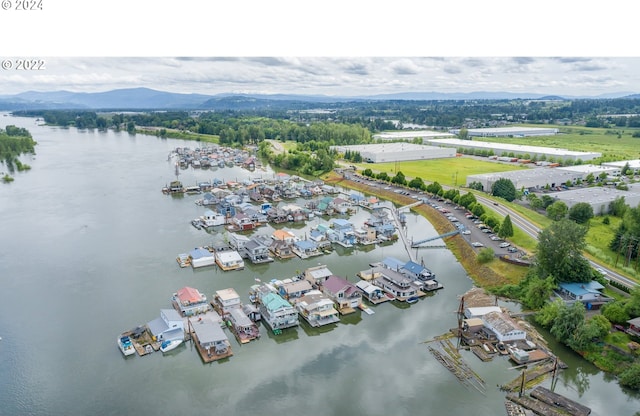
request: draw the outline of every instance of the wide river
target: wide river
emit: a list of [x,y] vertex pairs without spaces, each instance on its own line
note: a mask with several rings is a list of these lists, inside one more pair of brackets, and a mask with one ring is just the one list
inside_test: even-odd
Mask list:
[[[519,376],[507,359],[498,358],[487,364],[463,350],[465,360],[486,382],[486,393],[465,387],[430,354],[424,342],[455,327],[459,296],[472,287],[472,282],[450,251],[442,248],[421,249],[418,254],[446,288],[410,306],[387,303],[375,307],[373,316],[358,312],[327,329],[311,330],[304,325],[274,337],[261,325],[262,339],[240,346],[229,332],[234,356],[206,365],[188,343],[164,356],[160,353],[124,358],[114,341],[119,333],[158,318],[160,309],[170,307],[169,298],[179,287],[193,286],[211,298],[216,290],[232,287],[248,302],[247,289],[258,279],[286,278],[319,263],[327,264],[333,273],[356,281],[355,273],[386,256],[409,259],[402,244],[358,250],[342,250],[309,260],[293,259],[226,273],[210,268],[194,270],[178,268],[176,255],[212,242],[213,236],[190,226],[189,221],[205,211],[194,203],[195,197],[173,198],[159,192],[174,176],[173,165],[166,159],[171,150],[180,146],[197,147],[197,143],[116,132],[81,131],[37,125],[34,119],[0,115],[0,128],[10,124],[28,128],[38,143],[35,156],[21,158],[33,169],[15,175],[14,183],[0,185],[0,290],[0,415],[301,415],[504,415],[504,393],[495,387]],[[555,350],[571,369],[561,372],[554,390],[590,407],[595,415],[631,415],[640,409],[640,396],[622,390],[616,381],[559,346]],[[241,180],[249,176],[272,177],[271,170],[251,172],[229,167],[216,170],[182,170],[180,180],[187,186],[205,179]],[[437,234],[424,218],[408,214],[408,234],[418,239]],[[360,226],[368,213],[360,211],[351,220]],[[269,234],[273,229],[267,226],[256,232]],[[293,228],[300,236],[306,229]]]

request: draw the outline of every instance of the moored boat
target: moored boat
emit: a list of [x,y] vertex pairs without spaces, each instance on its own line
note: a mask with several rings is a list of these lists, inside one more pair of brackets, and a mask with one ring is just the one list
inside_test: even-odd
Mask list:
[[120,335],[117,339],[117,344],[121,351],[125,356],[131,355],[135,353],[135,350],[131,340],[129,336],[124,335]]
[[163,353],[168,352],[174,349],[180,345],[181,343],[182,345],[183,340],[179,339],[175,339],[171,340],[168,340],[161,343],[160,349]]

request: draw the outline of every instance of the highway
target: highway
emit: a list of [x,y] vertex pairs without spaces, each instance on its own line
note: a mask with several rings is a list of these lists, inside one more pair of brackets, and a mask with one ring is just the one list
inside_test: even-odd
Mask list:
[[[493,210],[504,218],[508,214],[510,216],[513,226],[517,227],[533,238],[537,240],[538,233],[542,230],[513,210],[499,203],[494,200],[478,194],[474,193],[477,201],[489,208]],[[587,259],[593,268],[606,271],[606,278],[629,288],[633,288],[639,285],[636,281],[630,279],[612,270],[603,264]],[[356,176],[357,180],[367,185],[374,187],[379,187],[384,186],[394,190],[399,189],[407,189],[403,187],[398,187],[392,184],[381,185],[370,179],[356,174],[352,172],[345,173],[345,178],[352,180],[352,175]],[[443,186],[444,189],[449,189],[449,186]]]
[[[513,224],[535,239],[537,239],[540,230],[533,224],[521,216],[516,212],[507,207],[495,202],[494,200],[475,194],[476,200],[495,211],[504,217],[509,214]],[[600,268],[606,272],[606,278],[630,288],[638,286],[637,282],[617,273],[613,270],[609,269],[606,265],[587,259],[591,265],[596,269]]]

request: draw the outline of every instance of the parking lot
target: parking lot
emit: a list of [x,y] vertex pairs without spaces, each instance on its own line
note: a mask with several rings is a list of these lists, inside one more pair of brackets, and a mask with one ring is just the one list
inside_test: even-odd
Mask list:
[[520,257],[526,253],[514,246],[509,242],[501,239],[488,227],[482,223],[479,219],[469,212],[463,207],[457,206],[442,198],[430,197],[424,193],[396,186],[387,182],[369,178],[354,173],[344,176],[348,179],[374,187],[411,197],[416,200],[421,200],[438,211],[460,230],[463,237],[469,244],[477,250],[487,247],[492,248],[495,254],[500,256],[507,255],[514,257]]

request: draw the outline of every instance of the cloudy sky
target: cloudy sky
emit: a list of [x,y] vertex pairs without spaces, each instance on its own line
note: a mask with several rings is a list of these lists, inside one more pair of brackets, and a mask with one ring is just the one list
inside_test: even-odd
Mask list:
[[173,92],[213,94],[222,93],[258,93],[317,94],[339,96],[352,96],[402,92],[460,92],[493,91],[522,92],[579,96],[621,92],[640,93],[640,58],[522,57],[382,57],[360,58],[336,57],[307,57],[153,58],[149,57],[71,58],[46,58],[46,69],[38,71],[6,71],[0,79],[0,95],[17,93],[30,90],[43,91],[67,90],[81,92],[96,92],[119,88],[144,87]]
[[[17,1],[4,0],[0,12],[0,61],[10,60],[10,69],[0,69],[0,96],[32,90],[94,92],[120,88],[145,87],[174,92],[212,94],[233,92],[314,94],[350,96],[405,92],[451,92],[504,91],[581,96],[623,92],[640,93],[640,49],[637,45],[635,6],[621,0],[608,0],[606,9],[601,2],[581,3],[579,8],[554,0],[521,1],[515,4],[510,0],[460,0],[456,2],[431,2],[368,0],[307,0],[245,0],[238,2],[195,0],[177,3],[160,0],[91,2],[91,9],[82,9],[88,4],[70,0],[41,0],[42,10],[14,11]],[[45,70],[17,71],[17,60],[25,58],[45,61]],[[616,10],[615,17],[606,10]]]

